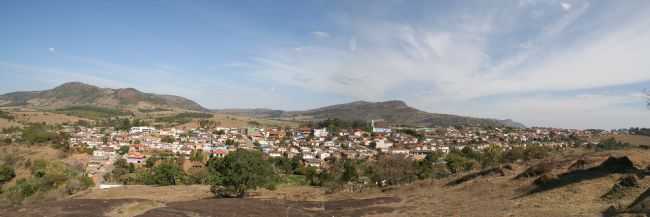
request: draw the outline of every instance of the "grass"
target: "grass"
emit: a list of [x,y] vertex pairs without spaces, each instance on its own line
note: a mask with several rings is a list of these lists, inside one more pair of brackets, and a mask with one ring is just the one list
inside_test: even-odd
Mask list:
[[304,175],[289,175],[282,178],[285,180],[283,180],[282,185],[285,186],[298,186],[307,185],[307,181]]
[[0,118],[9,120],[13,120],[14,118],[9,112],[3,111],[0,110]]
[[618,141],[625,143],[629,143],[635,145],[646,145],[646,146],[650,145],[650,136],[636,135],[615,135],[614,138]]
[[120,116],[131,115],[130,113],[117,109],[100,107],[92,106],[73,106],[65,108],[56,110],[56,112],[62,113],[67,115],[74,116],[91,119],[100,119],[113,117]]
[[190,112],[184,112],[172,116],[160,117],[155,119],[157,123],[158,122],[166,123],[179,124],[185,124],[190,122],[194,119],[208,119],[213,117],[213,115],[211,114],[206,113]]
[[158,112],[173,111],[172,109],[159,108],[147,109],[143,109],[139,108],[138,111],[144,113],[151,113]]

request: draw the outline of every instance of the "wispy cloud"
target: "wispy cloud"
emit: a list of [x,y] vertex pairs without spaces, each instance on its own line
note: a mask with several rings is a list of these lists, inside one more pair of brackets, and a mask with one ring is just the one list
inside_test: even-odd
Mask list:
[[[394,97],[396,92],[405,92],[403,88],[419,84],[421,94],[437,103],[463,102],[487,96],[554,91],[563,91],[619,85],[650,80],[650,63],[642,58],[650,55],[650,17],[645,13],[628,15],[616,21],[618,25],[599,28],[590,24],[599,20],[581,19],[587,15],[603,12],[592,10],[590,2],[560,3],[564,12],[541,23],[521,22],[522,17],[506,17],[500,14],[517,14],[525,17],[529,14],[517,10],[534,11],[546,6],[537,5],[510,9],[493,13],[470,16],[463,14],[458,17],[448,17],[444,22],[451,25],[437,26],[427,23],[405,23],[375,20],[349,24],[345,29],[353,29],[354,38],[339,46],[327,44],[315,45],[298,53],[287,50],[279,50],[257,57],[255,70],[263,79],[316,91],[363,99],[382,100]],[[494,49],[506,49],[513,40],[502,40],[499,36],[523,29],[535,35],[520,37],[520,45],[506,53]],[[556,101],[555,108],[563,109],[572,101]],[[421,98],[414,94],[404,94],[399,97],[415,100]],[[439,106],[431,104],[423,107],[434,110]],[[474,111],[466,112],[472,114],[481,114],[486,112]],[[356,47],[357,41],[369,46]],[[577,34],[585,31],[591,34]]]
[[312,34],[312,35],[318,38],[328,38],[332,36],[329,33],[320,31],[315,31],[310,33]]

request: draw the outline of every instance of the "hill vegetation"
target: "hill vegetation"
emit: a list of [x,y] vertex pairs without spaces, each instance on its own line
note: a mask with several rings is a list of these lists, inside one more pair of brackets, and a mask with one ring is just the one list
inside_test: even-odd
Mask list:
[[181,97],[169,95],[161,95],[141,92],[132,88],[116,89],[102,88],[78,82],[69,82],[49,90],[21,92],[16,92],[0,95],[0,106],[21,106],[42,109],[59,109],[76,106],[89,106],[115,108],[120,108],[135,111],[139,109],[151,110],[166,109],[172,109],[201,111],[205,110],[202,106],[188,99]]
[[96,120],[101,119],[114,117],[131,115],[133,113],[123,111],[118,109],[101,107],[86,105],[81,106],[74,106],[58,109],[54,111],[68,115],[73,116]]
[[401,101],[370,102],[362,101],[329,106],[305,111],[285,111],[265,109],[254,109],[248,110],[244,109],[218,110],[214,111],[219,113],[285,120],[294,120],[311,122],[315,122],[330,119],[337,119],[345,121],[358,121],[369,122],[372,120],[383,120],[393,125],[399,125],[416,127],[451,126],[517,127],[526,127],[511,120],[501,120],[477,118],[467,117],[454,115],[430,113],[418,110],[407,105]]

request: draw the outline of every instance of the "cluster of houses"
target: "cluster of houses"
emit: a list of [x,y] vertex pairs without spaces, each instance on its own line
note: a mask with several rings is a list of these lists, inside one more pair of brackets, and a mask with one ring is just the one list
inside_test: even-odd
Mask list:
[[[466,127],[461,128],[449,127],[409,129],[388,127],[386,123],[373,120],[371,129],[285,128],[262,128],[252,127],[244,128],[180,129],[176,128],[158,129],[145,126],[132,128],[128,131],[116,131],[109,128],[89,128],[78,126],[70,126],[63,128],[71,135],[70,142],[71,146],[82,146],[92,149],[93,153],[87,171],[98,179],[105,173],[110,172],[112,163],[117,159],[124,158],[129,162],[137,165],[145,163],[147,158],[156,152],[165,151],[185,156],[189,156],[194,151],[201,151],[212,157],[224,157],[230,152],[240,149],[258,149],[270,157],[299,157],[305,165],[316,167],[324,166],[326,158],[336,158],[369,159],[380,153],[406,155],[416,160],[424,158],[430,152],[448,153],[452,149],[459,149],[469,147],[481,150],[490,146],[497,146],[506,149],[515,146],[524,146],[532,144],[561,148],[586,142],[591,142],[602,135],[616,132],[544,128],[526,128],[522,129]],[[125,146],[129,147],[127,153],[119,153]]]

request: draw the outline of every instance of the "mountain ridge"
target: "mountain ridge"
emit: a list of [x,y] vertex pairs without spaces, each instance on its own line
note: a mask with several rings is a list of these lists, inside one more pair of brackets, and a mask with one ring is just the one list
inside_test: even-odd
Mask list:
[[21,106],[44,109],[58,109],[75,106],[92,106],[124,109],[129,110],[152,109],[158,108],[210,112],[259,118],[275,119],[293,121],[318,121],[328,119],[338,119],[350,121],[357,121],[384,120],[392,125],[421,127],[448,126],[515,127],[522,128],[526,126],[509,119],[503,120],[484,118],[479,118],[448,114],[432,113],[424,111],[411,107],[401,100],[390,100],[381,102],[357,101],[332,105],[300,111],[288,111],[263,108],[245,109],[218,109],[210,110],[189,99],[173,95],[146,93],[133,88],[102,88],[80,82],[67,82],[51,89],[39,91],[18,91],[0,95],[0,107],[13,106]]
[[193,101],[183,97],[171,95],[165,95],[142,92],[134,88],[119,88],[115,89],[107,88],[102,88],[80,82],[67,82],[51,89],[39,91],[20,91],[8,93],[0,95],[0,106],[23,106],[36,108],[57,109],[74,106],[88,105],[102,107],[117,107],[127,109],[173,108],[178,109],[198,111],[203,111],[207,110],[199,104]]
[[358,101],[327,106],[300,111],[286,111],[263,108],[249,109],[230,109],[212,110],[213,112],[227,114],[263,118],[269,118],[287,120],[318,121],[328,119],[338,119],[351,121],[353,120],[366,121],[382,119],[394,125],[401,125],[421,127],[448,126],[473,126],[496,127],[507,127],[524,128],[527,126],[509,119],[502,120],[485,118],[479,118],[448,114],[431,113],[419,110],[409,106],[404,101],[398,100],[391,100],[380,102]]

